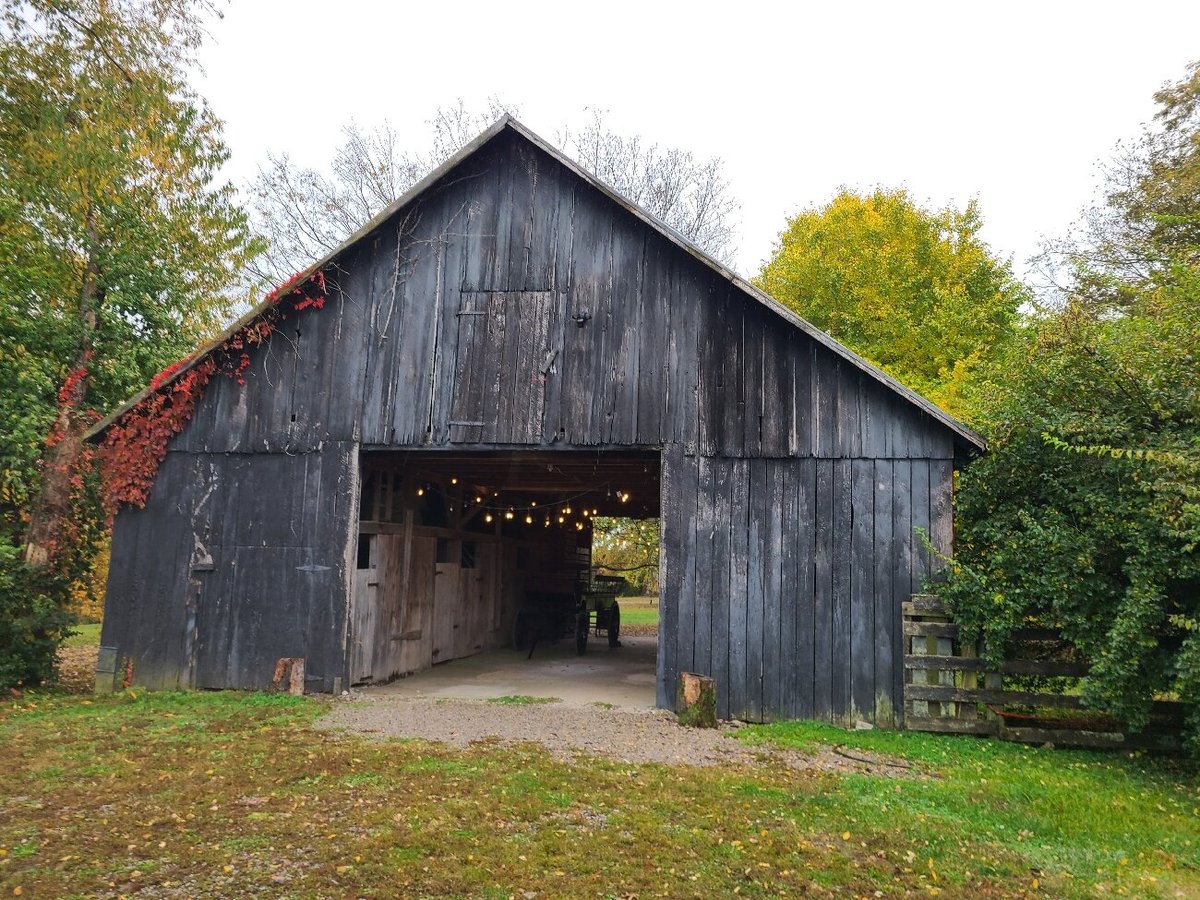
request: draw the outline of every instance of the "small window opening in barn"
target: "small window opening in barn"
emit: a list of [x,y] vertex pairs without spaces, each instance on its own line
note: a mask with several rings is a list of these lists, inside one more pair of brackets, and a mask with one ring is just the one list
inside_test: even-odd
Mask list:
[[451,547],[452,543],[449,539],[440,537],[436,539],[436,549],[435,562],[443,564],[451,562]]
[[373,567],[373,552],[374,535],[366,534],[360,534],[358,542],[356,568],[360,570],[369,569]]
[[460,565],[462,569],[474,569],[476,564],[476,542],[463,540],[461,544],[460,561]]

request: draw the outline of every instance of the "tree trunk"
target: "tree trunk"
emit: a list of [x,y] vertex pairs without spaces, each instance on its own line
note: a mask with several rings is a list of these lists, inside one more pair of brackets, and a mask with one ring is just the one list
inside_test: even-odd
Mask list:
[[100,272],[94,249],[99,240],[94,209],[89,208],[86,227],[89,245],[78,309],[79,340],[75,359],[60,392],[58,413],[47,439],[42,461],[42,483],[32,505],[26,536],[24,558],[27,565],[35,569],[44,569],[52,563],[61,549],[61,539],[71,513],[72,478],[76,471],[83,446],[86,421],[82,414],[88,383],[87,366],[90,360],[98,319],[96,307],[100,292],[99,281]]

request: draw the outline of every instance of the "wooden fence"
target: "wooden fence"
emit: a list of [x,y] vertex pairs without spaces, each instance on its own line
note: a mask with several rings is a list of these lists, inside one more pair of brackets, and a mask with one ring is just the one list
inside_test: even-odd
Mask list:
[[1089,666],[1072,658],[1074,650],[1058,631],[1036,628],[1021,629],[1014,633],[1009,656],[995,668],[979,658],[978,645],[961,638],[961,630],[935,596],[915,595],[903,605],[905,656],[905,727],[910,730],[988,735],[1009,741],[1079,747],[1177,750],[1183,715],[1181,703],[1155,702],[1150,726],[1141,733],[1128,734],[1117,721],[1083,707],[1080,696],[1070,693],[1005,688],[1006,677],[1033,676],[1077,678],[1086,675]]

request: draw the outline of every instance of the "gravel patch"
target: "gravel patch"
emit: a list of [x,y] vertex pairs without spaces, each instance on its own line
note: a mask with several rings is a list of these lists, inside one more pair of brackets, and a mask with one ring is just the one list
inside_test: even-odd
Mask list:
[[796,769],[835,772],[855,772],[898,777],[912,776],[911,765],[858,750],[850,757],[831,747],[810,754],[745,745],[730,736],[738,725],[724,722],[717,730],[680,727],[671,712],[655,709],[606,708],[602,705],[574,706],[558,703],[511,705],[472,700],[387,698],[355,693],[334,702],[329,713],[319,720],[316,727],[386,737],[425,739],[463,748],[480,741],[507,743],[535,742],[545,747],[557,758],[573,762],[592,756],[604,756],[623,762],[698,766],[782,763]]

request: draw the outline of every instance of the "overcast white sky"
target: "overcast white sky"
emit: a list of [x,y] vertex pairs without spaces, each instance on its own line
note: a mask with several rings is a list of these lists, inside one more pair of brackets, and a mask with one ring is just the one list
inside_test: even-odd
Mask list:
[[297,161],[319,166],[330,158],[346,122],[374,125],[386,118],[424,150],[433,111],[461,99],[479,109],[494,95],[520,108],[523,122],[549,139],[566,124],[583,125],[587,107],[604,108],[614,129],[721,159],[740,203],[738,270],[754,275],[790,214],[828,200],[839,187],[906,186],[918,201],[938,205],[978,198],[985,218],[984,236],[999,255],[1013,258],[1019,273],[1042,237],[1063,233],[1095,191],[1097,163],[1153,116],[1152,93],[1165,82],[1182,79],[1187,62],[1200,58],[1200,2],[1092,2],[802,3],[507,2],[391,3],[234,0],[203,53],[202,91],[225,123],[233,157],[227,173],[236,181],[252,176],[269,151],[288,151]]

